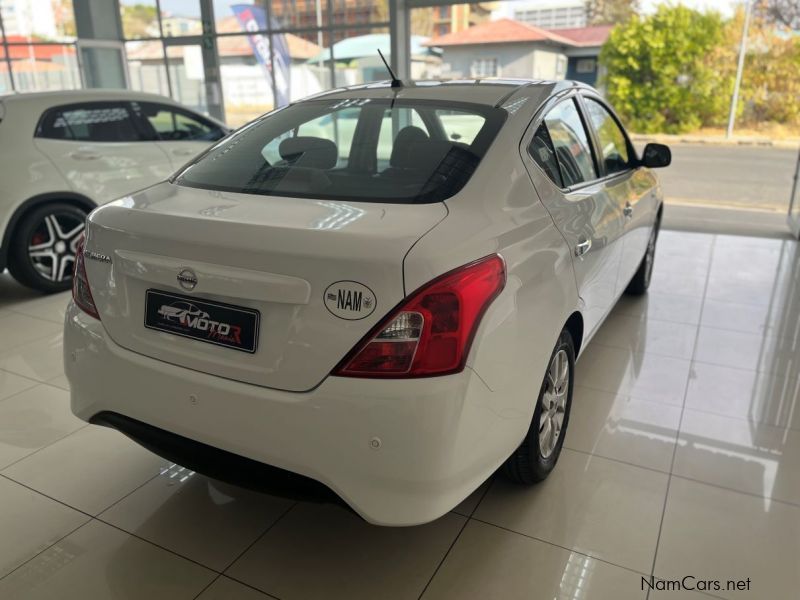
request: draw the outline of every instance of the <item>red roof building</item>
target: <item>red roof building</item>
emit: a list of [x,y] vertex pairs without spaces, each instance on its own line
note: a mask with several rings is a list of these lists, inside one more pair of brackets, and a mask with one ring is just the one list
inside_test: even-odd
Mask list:
[[554,79],[576,79],[593,85],[597,82],[599,69],[597,60],[601,47],[609,36],[612,26],[599,26],[553,30],[544,29],[508,18],[481,23],[465,30],[431,38],[424,45],[442,49],[443,75],[454,77],[483,77],[492,76],[513,78]]

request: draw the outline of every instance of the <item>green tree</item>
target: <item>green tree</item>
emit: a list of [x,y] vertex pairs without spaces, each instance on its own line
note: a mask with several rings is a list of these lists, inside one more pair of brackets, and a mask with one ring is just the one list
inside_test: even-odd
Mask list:
[[124,33],[127,38],[131,38],[150,37],[157,34],[152,29],[157,29],[158,25],[156,8],[154,5],[136,4],[132,5],[120,4],[120,14]]
[[639,0],[586,0],[585,5],[588,25],[616,24],[625,22],[638,12],[639,8]]
[[629,21],[614,28],[601,52],[600,60],[606,71],[604,79],[608,98],[627,120],[633,130],[645,133],[654,132],[678,133],[693,130],[704,124],[720,124],[724,122],[732,87],[732,73],[718,68],[718,56],[726,38],[725,23],[716,12],[704,13],[681,6],[662,6],[654,14],[646,17],[634,15]]

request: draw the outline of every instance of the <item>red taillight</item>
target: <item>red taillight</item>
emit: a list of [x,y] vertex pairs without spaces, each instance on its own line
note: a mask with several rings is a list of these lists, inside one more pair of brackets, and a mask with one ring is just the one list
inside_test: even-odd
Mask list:
[[428,283],[409,296],[370,332],[333,371],[334,375],[356,377],[422,377],[460,372],[463,368],[476,330],[486,309],[504,288],[506,278],[504,261],[498,256],[492,255],[454,270]]
[[85,312],[96,319],[100,319],[99,315],[92,296],[85,268],[84,253],[84,239],[81,239],[78,245],[73,272],[73,279],[72,294],[75,304]]

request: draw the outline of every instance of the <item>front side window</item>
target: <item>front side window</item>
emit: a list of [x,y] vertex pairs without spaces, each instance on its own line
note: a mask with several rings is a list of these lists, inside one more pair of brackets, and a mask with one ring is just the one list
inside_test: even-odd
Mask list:
[[[298,103],[272,113],[240,129],[180,173],[176,180],[179,185],[244,193],[338,200],[403,203],[420,203],[441,201],[455,194],[466,184],[505,120],[507,112],[501,108],[456,102],[401,99],[354,99],[341,100],[314,100]],[[445,116],[438,111],[456,110],[483,123],[474,135],[453,139],[444,125]]]
[[587,132],[584,126],[574,100],[569,99],[560,103],[547,113],[544,120],[554,148],[562,181],[565,188],[598,178],[593,161]]
[[215,141],[224,136],[224,132],[209,121],[180,109],[161,104],[148,102],[133,102],[134,108],[138,109],[151,125],[157,134],[159,139],[165,141]]
[[628,147],[626,137],[617,122],[604,106],[591,98],[586,98],[585,104],[589,121],[596,132],[599,146],[598,153],[607,174],[617,173],[628,169],[630,164]]
[[95,102],[79,105],[73,105],[50,109],[43,118],[36,137],[88,142],[128,142],[145,140],[146,136],[137,125],[129,108],[124,102]]

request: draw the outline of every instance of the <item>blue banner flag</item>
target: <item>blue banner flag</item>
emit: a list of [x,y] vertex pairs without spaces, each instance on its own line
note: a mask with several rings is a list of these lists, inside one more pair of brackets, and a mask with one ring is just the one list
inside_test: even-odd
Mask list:
[[[239,4],[230,6],[243,30],[249,33],[249,41],[255,57],[265,70],[268,77],[272,74],[273,63],[275,71],[276,96],[275,101],[277,108],[289,104],[290,98],[290,57],[286,37],[282,34],[272,35],[272,45],[268,35],[254,32],[267,29],[267,16],[264,7],[250,4]],[[273,17],[271,21],[271,29],[276,30],[279,26]]]

